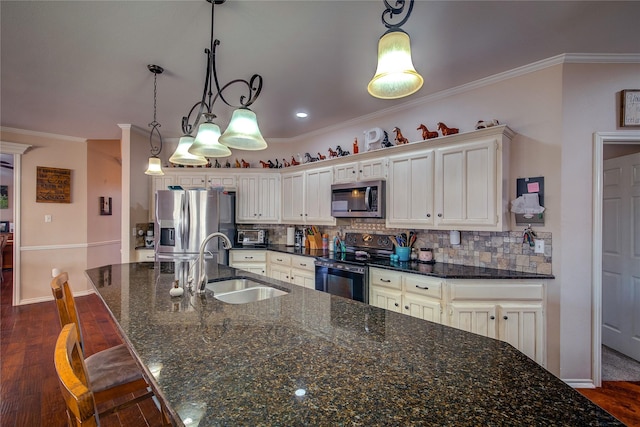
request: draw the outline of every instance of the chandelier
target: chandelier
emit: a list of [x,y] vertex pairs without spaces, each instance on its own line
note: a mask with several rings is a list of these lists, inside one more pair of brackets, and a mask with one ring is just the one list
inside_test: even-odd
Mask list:
[[374,76],[368,85],[368,92],[375,97],[385,99],[397,99],[413,94],[423,86],[423,78],[414,68],[412,61],[409,35],[400,28],[408,19],[412,11],[414,0],[409,0],[408,9],[405,17],[395,25],[389,22],[394,16],[403,13],[405,6],[405,0],[395,0],[395,8],[387,0],[383,0],[386,8],[382,14],[382,22],[388,29],[379,40],[378,49],[378,60],[377,69]]
[[[261,134],[258,126],[256,114],[249,108],[258,97],[262,88],[263,77],[255,73],[249,80],[239,79],[234,79],[220,86],[216,64],[216,48],[220,45],[220,41],[214,38],[214,15],[215,5],[223,4],[226,0],[205,0],[211,4],[211,21],[210,46],[204,50],[207,57],[207,63],[204,86],[201,98],[182,119],[182,130],[184,135],[180,139],[176,150],[169,160],[173,163],[188,165],[203,165],[207,163],[206,157],[226,157],[231,155],[230,148],[242,150],[261,150],[267,148],[267,144]],[[216,117],[212,110],[215,103],[219,99],[227,105],[235,109],[225,132],[221,133],[220,127],[213,122]],[[232,103],[222,94],[228,87],[235,84],[244,85],[246,89],[246,94],[241,96],[237,104]],[[192,133],[197,130],[195,138]]]
[[[149,139],[151,148],[151,156],[148,162],[148,167],[144,174],[151,175],[164,175],[161,166],[161,162],[158,156],[162,149],[162,136],[160,133],[159,129],[161,125],[156,119],[156,109],[157,87],[157,75],[163,73],[164,69],[157,65],[150,64],[146,67],[154,74],[154,97],[153,120],[148,126],[151,127],[150,135]],[[155,132],[159,141],[159,146],[154,145],[153,137]]]

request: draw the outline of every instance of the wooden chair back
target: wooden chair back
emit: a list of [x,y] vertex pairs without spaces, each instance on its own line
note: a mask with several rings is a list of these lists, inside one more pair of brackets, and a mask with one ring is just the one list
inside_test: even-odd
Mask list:
[[68,283],[68,273],[63,272],[51,280],[51,285],[52,293],[56,303],[61,326],[64,326],[68,324],[74,324],[80,345],[83,350],[84,348],[83,338],[78,315],[73,294]]
[[63,327],[55,346],[54,361],[62,394],[66,403],[69,425],[90,427],[99,425],[96,413],[96,408],[93,394],[89,386],[87,372],[82,351],[74,324],[68,324]]

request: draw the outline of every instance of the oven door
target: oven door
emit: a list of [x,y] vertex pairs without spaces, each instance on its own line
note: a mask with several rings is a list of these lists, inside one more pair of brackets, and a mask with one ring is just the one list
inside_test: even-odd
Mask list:
[[367,267],[318,260],[315,262],[316,268],[316,290],[326,292],[335,295],[363,302],[368,304],[368,292]]

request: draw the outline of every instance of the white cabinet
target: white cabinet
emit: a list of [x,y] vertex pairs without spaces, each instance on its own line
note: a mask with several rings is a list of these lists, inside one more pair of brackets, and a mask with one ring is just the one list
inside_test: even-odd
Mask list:
[[545,300],[543,283],[506,282],[485,280],[479,281],[468,281],[456,280],[449,283],[449,325],[461,329],[507,342],[543,366],[546,364],[544,308]]
[[358,162],[345,163],[334,166],[333,171],[333,183],[339,183],[385,179],[387,172],[387,162],[386,158],[376,158],[378,159],[365,160]]
[[279,221],[280,203],[280,178],[278,174],[249,174],[239,176],[237,180],[236,213],[236,221],[239,223],[275,223]]
[[294,284],[311,289],[315,289],[315,259],[311,257],[292,255],[274,251],[268,251],[267,275],[272,278]]
[[233,250],[230,250],[229,261],[229,266],[262,275],[266,275],[266,250],[254,250],[237,249]]
[[500,212],[502,208],[502,193],[498,191],[502,186],[502,179],[501,168],[497,167],[497,161],[500,156],[499,143],[495,137],[484,140],[447,147],[442,147],[435,150],[436,159],[435,176],[435,204],[436,220],[435,225],[440,228],[451,229],[474,230],[488,229],[493,230],[502,228]]
[[433,200],[434,178],[434,150],[423,150],[416,153],[389,157],[389,178],[387,182],[387,206],[386,225],[391,228],[400,227],[423,228],[433,228],[434,220]]
[[331,187],[333,172],[331,166],[292,173],[282,174],[282,223],[297,224],[335,225],[336,221],[331,215]]
[[154,249],[137,249],[135,250],[136,258],[136,262],[154,262],[155,260],[155,253]]

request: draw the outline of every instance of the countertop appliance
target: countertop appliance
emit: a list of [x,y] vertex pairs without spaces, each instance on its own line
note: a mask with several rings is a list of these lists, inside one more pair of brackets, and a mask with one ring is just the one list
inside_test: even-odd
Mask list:
[[[232,242],[235,236],[235,193],[213,190],[157,190],[156,195],[156,213],[155,234],[156,260],[184,260],[189,261],[194,260],[198,257],[200,245],[207,236],[214,232],[220,232],[226,235]],[[228,252],[222,249],[222,245],[220,239],[212,239],[205,248],[206,260],[213,260],[215,264],[228,264]]]
[[338,184],[333,184],[331,187],[332,196],[331,203],[331,208],[332,216],[337,218],[346,217],[384,218],[385,212],[385,181],[381,180],[373,181]]
[[316,290],[327,292],[336,295],[367,303],[369,302],[368,272],[367,262],[372,259],[379,258],[389,259],[390,254],[393,253],[393,244],[389,236],[364,233],[346,233],[345,239],[347,252],[339,254],[334,254],[333,258],[317,258],[315,262],[316,270]]
[[237,235],[237,243],[245,245],[263,245],[267,243],[267,231],[262,229],[247,229],[245,230],[238,230]]

